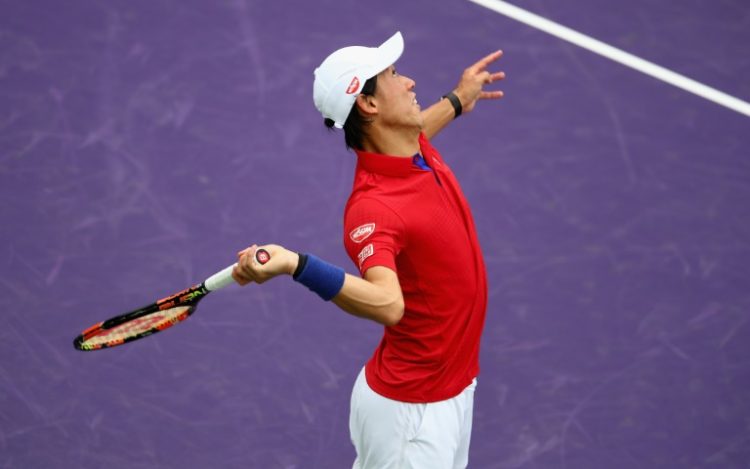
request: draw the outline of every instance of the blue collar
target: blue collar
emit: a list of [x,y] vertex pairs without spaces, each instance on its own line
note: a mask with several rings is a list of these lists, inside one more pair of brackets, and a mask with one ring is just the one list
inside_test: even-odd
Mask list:
[[424,170],[431,171],[432,169],[427,164],[425,160],[421,154],[419,153],[418,153],[414,155],[412,160],[414,165]]

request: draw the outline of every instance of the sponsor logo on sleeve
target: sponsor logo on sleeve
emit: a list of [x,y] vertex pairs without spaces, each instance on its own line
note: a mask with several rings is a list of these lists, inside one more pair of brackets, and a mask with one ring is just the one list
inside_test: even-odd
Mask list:
[[349,235],[351,240],[356,243],[361,243],[371,235],[375,232],[375,223],[368,223],[358,227],[351,231]]
[[360,270],[363,264],[366,259],[374,254],[374,251],[373,244],[369,244],[363,248],[358,255],[359,265]]

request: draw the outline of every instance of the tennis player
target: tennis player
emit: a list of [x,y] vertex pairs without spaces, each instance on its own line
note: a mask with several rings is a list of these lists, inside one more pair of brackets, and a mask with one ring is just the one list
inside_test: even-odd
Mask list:
[[[485,267],[469,206],[451,169],[429,141],[452,120],[471,111],[479,100],[501,98],[502,91],[486,91],[483,87],[504,78],[504,72],[489,73],[486,68],[501,56],[501,51],[490,54],[465,70],[455,90],[423,111],[416,98],[414,80],[398,73],[395,64],[404,50],[403,36],[398,32],[377,48],[355,46],[336,50],[316,69],[313,90],[314,102],[329,128],[343,128],[346,146],[356,151],[357,161],[353,189],[344,213],[344,246],[362,277],[355,276],[309,253],[296,253],[277,245],[253,246],[239,253],[239,264],[232,275],[239,284],[260,283],[284,273],[347,312],[385,325],[383,339],[355,381],[351,397],[350,432],[357,455],[353,468],[463,468],[467,466],[480,341],[487,303],[487,285]],[[270,252],[271,260],[262,266],[253,259],[259,246]]]

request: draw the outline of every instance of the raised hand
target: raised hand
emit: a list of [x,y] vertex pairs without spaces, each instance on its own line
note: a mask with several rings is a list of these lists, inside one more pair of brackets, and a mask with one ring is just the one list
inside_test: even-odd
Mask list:
[[479,99],[498,99],[503,97],[504,93],[500,90],[490,91],[483,90],[485,86],[505,78],[505,73],[501,71],[497,72],[491,72],[487,71],[487,67],[501,57],[503,52],[499,50],[488,55],[466,69],[464,71],[457,87],[454,92],[459,98],[462,105],[463,113],[471,112]]

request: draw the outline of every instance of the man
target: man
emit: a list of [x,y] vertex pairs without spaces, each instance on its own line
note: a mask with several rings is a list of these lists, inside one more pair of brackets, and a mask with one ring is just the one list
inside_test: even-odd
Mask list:
[[332,53],[315,72],[314,101],[329,127],[344,128],[346,146],[355,150],[358,159],[353,190],[345,209],[344,242],[349,255],[360,270],[361,279],[310,254],[298,254],[276,245],[264,245],[272,260],[262,265],[255,260],[256,244],[239,253],[239,263],[233,274],[238,283],[261,282],[285,273],[348,313],[385,325],[383,340],[355,382],[351,400],[350,433],[358,456],[353,468],[465,468],[468,462],[474,391],[478,370],[479,341],[484,322],[487,294],[485,268],[469,207],[452,172],[429,141],[453,119],[472,110],[479,99],[500,99],[502,91],[485,91],[482,87],[504,78],[504,72],[490,73],[485,68],[501,56],[501,50],[489,55],[465,70],[456,89],[423,112],[416,99],[414,80],[398,74],[394,65],[403,52],[403,39],[399,32],[377,48],[347,47]]

